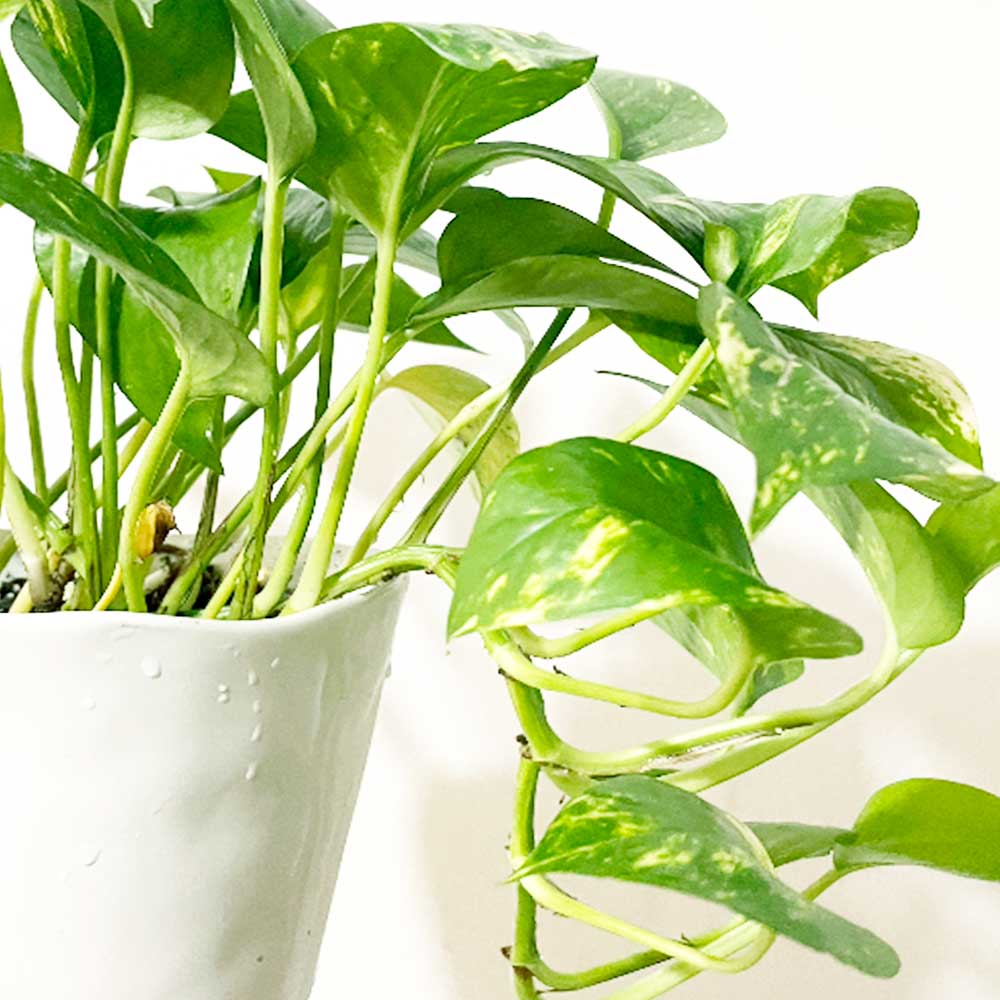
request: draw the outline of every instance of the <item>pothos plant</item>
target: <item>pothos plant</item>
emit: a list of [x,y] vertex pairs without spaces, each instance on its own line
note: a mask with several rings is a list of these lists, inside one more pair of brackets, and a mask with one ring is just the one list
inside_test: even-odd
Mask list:
[[[77,126],[65,171],[27,155],[15,94],[0,63],[0,199],[34,219],[38,279],[28,297],[22,376],[33,469],[28,478],[4,457],[2,566],[8,566],[9,613],[118,610],[251,621],[299,612],[410,570],[430,571],[454,591],[447,634],[477,633],[501,672],[523,734],[510,850],[518,909],[510,958],[518,997],[587,988],[649,970],[609,993],[616,1000],[655,998],[703,972],[739,972],[759,961],[779,933],[878,978],[895,975],[900,960],[881,938],[815,903],[816,896],[845,876],[876,865],[917,864],[982,879],[1000,880],[1000,798],[957,783],[915,779],[877,791],[849,828],[742,823],[701,796],[807,741],[861,707],[962,626],[966,593],[1000,561],[1000,490],[984,473],[969,400],[942,365],[897,347],[765,321],[751,302],[765,285],[785,290],[815,316],[819,294],[834,281],[914,236],[918,207],[903,191],[878,187],[842,197],[802,195],[767,204],[729,204],[690,197],[641,161],[720,138],[726,125],[716,109],[686,86],[601,68],[592,55],[547,38],[470,25],[376,24],[339,30],[301,0],[3,0],[17,55]],[[763,581],[749,543],[802,491],[832,523],[863,568],[887,613],[886,644],[871,674],[827,703],[766,712],[757,702],[803,675],[805,661],[856,655],[863,643],[853,628]],[[512,410],[535,376],[611,326],[624,331],[670,375],[645,413],[614,436],[565,439],[520,455]],[[439,432],[407,468],[334,571],[330,562],[372,401],[387,386],[411,394],[437,419]],[[718,681],[713,694],[692,702],[581,679],[554,664],[639,622],[651,623],[694,656]],[[215,191],[195,194],[160,188],[158,208],[121,202],[129,150],[137,139],[179,140],[208,130],[262,161],[261,177],[212,171]],[[674,940],[569,897],[550,878],[565,872],[651,885],[721,903],[736,919],[714,931]],[[682,406],[753,452],[758,486],[747,533],[720,480],[696,464],[635,443]],[[569,745],[546,718],[550,695],[593,700],[675,720],[711,720],[642,746],[598,752]],[[512,379],[491,387],[459,366],[402,366],[414,340],[463,354],[449,319],[492,311],[526,339],[525,360]],[[480,140],[588,85],[608,124],[608,156],[583,156],[525,142]],[[540,957],[538,907],[607,931],[643,950],[584,972],[557,972]],[[72,442],[70,470],[49,476],[33,358],[42,301],[48,295]],[[473,182],[502,165],[531,158],[582,178],[604,193],[596,221],[558,203],[506,195]],[[257,482],[230,511],[217,510],[224,451],[240,426],[263,411]],[[695,281],[609,231],[618,201],[644,216],[682,247],[704,276]],[[382,527],[434,459],[455,441],[463,451],[402,538],[385,543]],[[464,551],[432,543],[433,530],[467,480],[485,491],[478,519]],[[200,489],[201,518],[186,549],[166,544],[176,504]],[[543,776],[569,799],[536,840],[536,791]],[[826,856],[830,871],[802,892],[791,887],[775,869]],[[367,352],[357,372],[342,368],[334,344],[349,329],[367,330]],[[312,423],[294,439],[287,430],[290,399],[309,377]],[[924,525],[884,483],[901,484],[940,503]],[[294,512],[276,557],[264,564],[264,540],[284,509]],[[533,336],[516,309],[552,306],[555,318]],[[425,271],[439,286],[422,298],[399,272]],[[253,89],[230,94],[238,52]],[[452,217],[437,240],[424,225],[443,213]]]

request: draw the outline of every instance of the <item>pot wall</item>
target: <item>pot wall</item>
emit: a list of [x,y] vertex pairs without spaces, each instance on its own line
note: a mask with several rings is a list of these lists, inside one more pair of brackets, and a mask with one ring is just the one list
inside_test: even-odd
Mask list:
[[38,1000],[307,1000],[339,864],[371,737],[403,588],[398,582],[290,618],[251,623],[230,623],[104,613],[0,616],[0,861],[4,878],[0,895],[0,996]]

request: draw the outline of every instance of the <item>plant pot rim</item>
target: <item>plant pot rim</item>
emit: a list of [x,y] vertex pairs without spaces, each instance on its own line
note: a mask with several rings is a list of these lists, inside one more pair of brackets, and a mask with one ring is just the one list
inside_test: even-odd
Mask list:
[[62,611],[28,614],[0,614],[0,633],[22,633],[36,631],[52,626],[52,618],[58,618],[60,631],[72,630],[78,627],[89,629],[99,622],[112,627],[139,629],[166,634],[197,628],[219,634],[268,629],[272,633],[286,631],[291,633],[318,620],[369,602],[392,587],[405,588],[406,580],[402,575],[376,583],[292,615],[258,619],[231,621],[223,619],[208,619],[192,616],[177,616],[121,611]]

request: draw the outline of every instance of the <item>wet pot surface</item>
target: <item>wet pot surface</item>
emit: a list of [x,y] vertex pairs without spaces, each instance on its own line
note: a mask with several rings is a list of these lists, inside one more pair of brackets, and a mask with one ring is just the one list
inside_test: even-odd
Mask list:
[[0,919],[5,955],[0,967],[0,996],[63,1000],[307,1000],[338,867],[366,757],[403,588],[396,582],[290,618],[251,623],[230,623],[119,614],[1,615],[0,784],[6,798],[0,843],[5,870]]

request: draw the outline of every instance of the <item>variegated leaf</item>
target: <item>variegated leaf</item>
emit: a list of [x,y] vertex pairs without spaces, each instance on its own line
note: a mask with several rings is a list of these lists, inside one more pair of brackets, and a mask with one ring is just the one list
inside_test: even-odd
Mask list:
[[699,94],[687,87],[668,80],[613,70],[598,69],[591,78],[590,88],[604,116],[613,148],[622,159],[637,161],[713,142],[722,137],[726,130],[726,122],[721,113]]
[[766,851],[745,825],[697,796],[645,776],[624,776],[599,782],[564,807],[515,877],[563,873],[608,878],[656,886],[716,902],[797,942],[830,955],[870,975],[889,978],[898,972],[899,960],[892,948],[872,933],[807,900],[776,877]]
[[784,656],[836,657],[858,652],[862,642],[848,626],[767,585],[758,574],[742,526],[721,483],[707,471],[680,459],[619,442],[581,437],[537,449],[516,458],[505,469],[488,494],[460,564],[449,622],[450,635],[623,611],[654,614],[673,608],[720,605],[745,611],[783,646]]
[[806,195],[785,199],[774,204],[730,204],[690,198],[660,174],[636,162],[579,156],[526,143],[480,143],[453,150],[441,158],[429,178],[421,204],[411,212],[408,226],[417,226],[436,208],[445,203],[456,189],[477,175],[502,164],[530,158],[544,160],[587,178],[646,216],[679,243],[704,268],[706,227],[725,226],[736,233],[740,263],[730,282],[747,298],[766,284],[774,284],[800,299],[815,314],[818,295],[830,284],[877,255],[908,243],[915,233],[918,216],[917,204],[906,193],[890,188],[874,188],[844,197]]
[[942,504],[929,520],[927,527],[946,550],[952,563],[961,577],[964,587],[968,592],[980,581],[1000,565],[1000,485],[972,500]]
[[937,499],[958,499],[978,495],[992,484],[969,460],[953,455],[937,438],[917,433],[899,421],[899,413],[889,400],[871,390],[863,371],[825,366],[826,356],[812,359],[793,354],[755,312],[725,287],[716,283],[702,289],[698,309],[702,330],[713,343],[724,380],[724,390],[743,442],[754,451],[758,466],[758,488],[750,527],[760,531],[795,494],[809,485],[830,485],[878,479],[904,483]]
[[[424,365],[406,369],[395,375],[385,383],[385,389],[394,388],[405,392],[420,405],[419,410],[426,415],[432,427],[438,430],[455,417],[465,406],[490,389],[489,384],[474,375],[463,370],[441,365]],[[503,469],[520,451],[520,431],[512,415],[508,415],[494,434],[474,469],[475,480],[483,492],[489,488]],[[461,429],[456,440],[463,445],[470,444],[489,420],[488,411]]]
[[439,154],[541,110],[585,83],[594,66],[593,56],[548,39],[471,25],[426,26],[376,23],[328,34],[306,46],[295,61],[296,74],[301,80],[320,130],[310,171],[322,175],[349,211],[376,234],[395,227],[404,202],[418,197],[429,168]]
[[962,582],[943,547],[907,510],[877,483],[864,482],[829,488],[811,488],[808,495],[851,547],[883,603],[900,649],[924,649],[947,642],[957,634],[964,620],[965,603]]

